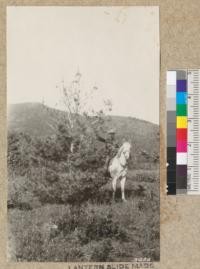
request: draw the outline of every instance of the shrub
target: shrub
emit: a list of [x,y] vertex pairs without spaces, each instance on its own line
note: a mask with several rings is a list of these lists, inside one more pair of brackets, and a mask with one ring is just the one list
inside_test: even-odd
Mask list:
[[98,241],[102,240],[104,238],[114,238],[118,240],[128,240],[128,234],[126,230],[120,224],[120,223],[115,220],[114,221],[112,209],[107,211],[106,212],[104,207],[101,208],[85,206],[86,207],[70,207],[70,211],[58,221],[57,225],[59,230],[61,231],[66,235],[72,232],[77,231],[77,237],[81,244],[87,244],[93,240]]
[[58,125],[58,130],[55,136],[37,139],[33,138],[26,134],[20,133],[10,133],[8,140],[8,165],[10,174],[13,174],[10,182],[16,185],[14,182],[17,177],[22,176],[27,178],[26,184],[29,184],[29,191],[32,196],[37,198],[42,204],[47,203],[71,203],[75,204],[94,199],[98,192],[101,186],[105,184],[107,179],[105,178],[103,166],[106,158],[104,150],[96,144],[95,139],[92,135],[82,137],[82,142],[79,137],[72,138],[78,143],[73,153],[70,152],[70,144],[71,139],[66,128],[62,125]]
[[88,256],[89,260],[89,261],[100,262],[104,262],[108,261],[110,262],[112,261],[110,253],[111,255],[113,248],[111,239],[104,239],[102,240],[97,242],[93,241],[85,248],[85,255]]
[[24,210],[30,210],[41,205],[38,198],[34,195],[33,191],[34,185],[29,181],[28,180],[26,176],[14,176],[14,178],[13,179],[10,175],[8,183],[8,207],[11,208],[18,208]]

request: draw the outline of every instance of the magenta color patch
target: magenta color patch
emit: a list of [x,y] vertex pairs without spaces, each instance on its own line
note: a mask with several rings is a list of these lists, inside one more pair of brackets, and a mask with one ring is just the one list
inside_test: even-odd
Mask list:
[[177,141],[176,146],[176,151],[179,152],[187,152],[187,141]]

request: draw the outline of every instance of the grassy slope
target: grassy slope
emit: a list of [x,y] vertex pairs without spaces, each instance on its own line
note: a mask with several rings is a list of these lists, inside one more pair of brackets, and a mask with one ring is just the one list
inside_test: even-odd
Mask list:
[[[27,261],[88,261],[133,261],[134,257],[150,257],[154,260],[159,260],[159,194],[158,171],[139,171],[130,171],[126,186],[127,202],[123,204],[119,199],[114,204],[111,200],[111,181],[104,188],[102,194],[107,198],[109,194],[110,200],[105,199],[102,203],[95,204],[88,201],[84,206],[84,216],[81,221],[77,226],[75,231],[68,231],[64,234],[62,229],[58,229],[55,233],[50,227],[51,224],[58,224],[60,220],[68,222],[72,216],[70,213],[68,205],[45,205],[30,211],[15,209],[8,211],[9,220],[10,234],[15,234],[15,250],[17,261]],[[125,236],[114,237],[111,233],[105,238],[100,239],[96,241],[92,240],[87,243],[82,242],[76,237],[80,229],[82,235],[89,224],[87,219],[93,215],[98,219],[109,215],[110,211],[112,214],[112,223],[117,224]],[[102,252],[109,243],[106,255]],[[99,226],[98,222],[91,227]],[[67,223],[63,226],[66,230]],[[120,196],[120,190],[117,195]],[[73,251],[68,253],[69,249]],[[40,243],[38,246],[38,239]]]
[[[65,221],[70,220],[72,216],[68,205],[46,205],[30,210],[8,209],[9,225],[9,238],[12,243],[13,249],[11,249],[11,259],[21,261],[88,261],[131,261],[135,257],[150,257],[154,260],[159,260],[159,187],[158,170],[155,164],[152,164],[152,160],[147,161],[144,157],[140,156],[140,151],[144,150],[151,155],[158,152],[159,148],[158,140],[158,126],[135,118],[117,117],[112,117],[112,122],[108,124],[116,128],[119,140],[123,137],[129,137],[134,145],[132,154],[141,164],[139,170],[129,170],[126,187],[127,203],[121,203],[120,199],[115,203],[111,203],[112,191],[110,181],[100,190],[98,204],[89,202],[84,205],[84,217],[82,220],[83,225],[79,223],[76,229],[68,231],[64,234],[62,229],[58,229],[56,232],[51,229],[51,224],[57,224],[61,221]],[[52,109],[48,109],[40,104],[20,104],[9,107],[9,130],[21,131],[26,132],[34,136],[44,136],[53,134],[53,127],[56,120],[61,117],[62,112]],[[89,226],[88,219],[93,213],[99,221],[109,214],[112,211],[112,226],[118,225],[121,232],[120,236],[110,234],[107,237],[97,241],[92,239],[88,242],[82,242],[78,236],[79,231],[84,234],[85,230]],[[101,227],[98,222],[91,227]],[[118,199],[120,196],[120,191],[118,191]]]

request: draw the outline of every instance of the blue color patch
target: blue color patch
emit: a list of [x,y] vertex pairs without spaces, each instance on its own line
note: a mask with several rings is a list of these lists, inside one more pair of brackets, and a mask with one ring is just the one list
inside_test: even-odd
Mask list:
[[187,104],[187,92],[177,92],[176,95],[176,103],[179,104]]
[[177,80],[177,84],[175,85],[177,85],[176,90],[179,92],[186,92],[187,90],[187,83],[186,82],[188,81],[184,80]]

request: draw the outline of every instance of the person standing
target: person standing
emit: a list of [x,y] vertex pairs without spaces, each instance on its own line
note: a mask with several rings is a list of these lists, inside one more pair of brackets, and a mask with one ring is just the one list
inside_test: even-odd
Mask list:
[[117,143],[115,135],[116,135],[116,133],[114,129],[110,129],[107,133],[106,137],[104,137],[96,133],[97,140],[104,143],[105,145],[106,154],[105,169],[105,175],[108,176],[108,170],[109,164],[112,159],[117,154],[119,147],[118,143]]

